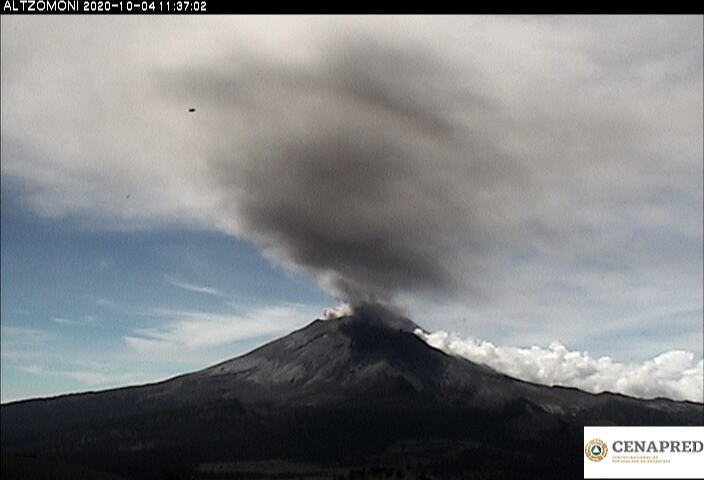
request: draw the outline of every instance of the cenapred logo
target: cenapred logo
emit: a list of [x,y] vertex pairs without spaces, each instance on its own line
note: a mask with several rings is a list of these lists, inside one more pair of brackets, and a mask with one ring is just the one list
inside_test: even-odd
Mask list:
[[585,454],[588,459],[595,462],[599,462],[605,458],[607,454],[608,450],[606,443],[599,439],[592,439],[586,444],[585,449]]

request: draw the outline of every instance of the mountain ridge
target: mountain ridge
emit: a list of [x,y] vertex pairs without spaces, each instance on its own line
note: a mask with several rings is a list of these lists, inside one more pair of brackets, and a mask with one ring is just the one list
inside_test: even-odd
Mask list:
[[[180,383],[204,376],[224,380],[226,375],[234,375],[255,384],[265,381],[273,384],[290,382],[299,387],[305,370],[303,363],[312,356],[323,357],[326,353],[339,351],[339,347],[345,347],[348,353],[358,354],[354,360],[359,361],[360,349],[366,349],[369,355],[379,354],[395,356],[396,361],[405,354],[402,347],[411,347],[416,355],[407,355],[419,363],[416,368],[427,368],[431,366],[418,361],[418,351],[422,352],[424,360],[436,365],[441,358],[454,364],[463,364],[465,368],[493,377],[502,379],[531,388],[558,390],[569,393],[583,394],[592,397],[615,397],[643,402],[668,402],[695,406],[704,404],[688,400],[675,400],[664,397],[645,399],[608,391],[592,393],[573,387],[558,385],[550,386],[515,378],[486,366],[445,352],[429,345],[415,334],[416,329],[423,329],[408,318],[395,314],[384,308],[372,305],[358,308],[353,315],[342,316],[334,319],[316,319],[307,325],[243,354],[196,371],[177,375],[163,380],[136,385],[18,400],[1,404],[6,407],[34,402],[45,402],[87,395],[101,395],[107,393],[127,393],[142,389],[157,389],[168,385]],[[309,376],[312,370],[323,370],[317,373],[327,373],[330,380],[341,381],[339,374],[330,376],[330,369],[334,362],[326,364],[307,366]],[[406,334],[401,345],[389,345],[382,342],[372,343],[382,337],[386,341],[395,337],[397,333]],[[326,338],[333,341],[321,346],[316,345],[315,352],[301,352],[305,347]],[[256,368],[261,369],[266,366],[270,367],[269,371],[261,373],[258,378],[247,371]],[[352,360],[343,355],[342,360]],[[247,367],[253,361],[258,364]],[[284,368],[275,368],[276,363]],[[279,381],[282,374],[285,381]],[[304,358],[303,362],[298,361],[300,357]]]
[[[432,465],[430,452],[438,441],[451,443],[451,450],[479,442],[511,465],[521,466],[537,447],[554,449],[574,460],[574,452],[563,449],[580,445],[582,425],[704,425],[704,404],[666,399],[645,400],[612,393],[593,394],[569,387],[551,387],[518,380],[489,368],[435,349],[414,333],[418,327],[413,321],[379,307],[366,307],[338,319],[318,320],[245,354],[188,374],[145,385],[2,404],[0,439],[3,453],[53,455],[137,478],[146,478],[170,462],[177,462],[185,472],[206,461],[282,458],[302,460],[368,462],[371,457],[387,461],[400,461],[405,457],[392,453],[412,442]],[[515,446],[528,440],[537,446]]]

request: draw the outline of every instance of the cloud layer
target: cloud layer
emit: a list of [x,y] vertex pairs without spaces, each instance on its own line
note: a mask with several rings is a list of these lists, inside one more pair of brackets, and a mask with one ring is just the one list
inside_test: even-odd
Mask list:
[[[225,215],[223,227],[257,242],[271,260],[311,275],[336,297],[352,302],[388,300],[401,290],[467,295],[475,302],[515,295],[513,288],[533,295],[527,277],[541,276],[565,290],[581,288],[592,272],[607,273],[618,284],[624,271],[637,271],[649,282],[685,258],[677,243],[684,242],[689,255],[701,256],[693,240],[701,233],[678,221],[679,209],[700,212],[701,189],[691,181],[701,176],[701,80],[699,46],[673,42],[673,63],[684,63],[689,74],[670,82],[677,94],[645,82],[646,72],[666,82],[668,61],[649,59],[638,42],[652,42],[661,25],[633,20],[633,36],[614,53],[644,56],[627,65],[628,79],[623,79],[622,65],[604,60],[606,44],[581,44],[582,39],[565,36],[564,24],[544,35],[547,25],[515,24],[516,33],[541,35],[532,46],[540,59],[513,58],[507,50],[496,49],[493,66],[471,46],[464,60],[416,41],[401,46],[388,41],[331,38],[324,51],[302,61],[283,62],[233,53],[231,60],[164,73],[167,93],[177,98],[190,99],[216,114],[208,126],[219,140],[207,162]],[[614,24],[578,24],[613,33]],[[552,42],[568,50],[554,51]]]
[[[256,242],[271,261],[315,278],[329,293],[345,301],[393,300],[406,295],[461,302],[487,322],[510,321],[544,325],[547,331],[568,321],[578,329],[601,317],[615,322],[655,311],[702,307],[702,25],[699,17],[252,18],[68,19],[2,17],[2,186],[21,205],[49,218],[73,218],[90,228],[147,229],[175,225],[218,230]],[[700,321],[688,331],[702,330]]]
[[595,393],[610,391],[643,398],[664,397],[679,400],[703,401],[704,358],[697,361],[693,353],[679,350],[665,352],[651,359],[637,363],[620,363],[607,356],[594,358],[586,352],[570,351],[558,342],[551,343],[548,348],[536,346],[525,348],[498,346],[486,341],[472,338],[463,339],[454,334],[441,331],[426,333],[419,329],[415,333],[430,345],[452,355],[459,356],[491,367],[498,371],[517,378],[541,384],[569,386]]
[[312,311],[300,305],[286,305],[278,307],[259,308],[248,311],[243,314],[220,314],[208,312],[158,309],[145,313],[158,319],[160,326],[153,328],[136,328],[132,334],[122,338],[128,347],[139,354],[150,356],[166,356],[176,353],[195,350],[205,350],[243,340],[284,334],[309,321],[314,316]]

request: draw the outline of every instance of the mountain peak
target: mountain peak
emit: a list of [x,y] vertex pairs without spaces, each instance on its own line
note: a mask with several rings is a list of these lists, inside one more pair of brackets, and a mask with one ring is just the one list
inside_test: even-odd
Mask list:
[[266,401],[311,404],[325,403],[343,398],[359,398],[378,385],[392,379],[401,380],[417,390],[427,390],[429,379],[438,379],[445,354],[430,347],[413,333],[418,327],[414,322],[382,306],[366,304],[354,309],[352,314],[333,319],[317,319],[305,327],[242,356],[224,362],[193,374],[202,378],[217,380],[220,386],[230,384],[238,397],[246,401]]
[[419,326],[411,320],[390,308],[380,304],[370,303],[364,303],[354,307],[351,314],[332,319],[320,320],[330,322],[339,322],[352,325],[357,324],[367,324],[376,326],[382,328],[413,333]]
[[[192,465],[211,460],[235,461],[270,458],[356,458],[375,450],[385,460],[397,461],[396,452],[408,452],[409,445],[420,445],[425,458],[436,459],[435,448],[449,446],[461,453],[468,446],[494,442],[489,452],[506,462],[517,462],[516,445],[524,449],[525,458],[532,461],[545,451],[565,450],[556,458],[568,458],[573,451],[578,465],[583,425],[701,425],[703,405],[665,400],[645,401],[612,394],[594,395],[574,389],[543,386],[517,380],[461,358],[450,356],[426,344],[414,331],[420,327],[403,316],[377,305],[362,305],[348,315],[330,320],[315,320],[307,326],[241,356],[200,371],[148,385],[45,399],[36,399],[2,406],[0,434],[4,451],[27,452],[62,452],[73,455],[96,454],[101,459],[116,459],[113,466],[127,464],[144,469],[145,457],[171,469],[174,451],[182,452]],[[456,455],[452,458],[478,458],[476,454]],[[155,478],[154,472],[144,470],[143,478]]]

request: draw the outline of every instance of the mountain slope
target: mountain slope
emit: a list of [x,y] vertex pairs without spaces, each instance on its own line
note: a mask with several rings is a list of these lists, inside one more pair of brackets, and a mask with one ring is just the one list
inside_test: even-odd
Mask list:
[[646,401],[613,394],[594,395],[574,389],[542,386],[510,378],[491,369],[431,348],[413,333],[418,325],[376,306],[364,306],[348,317],[326,321],[320,320],[242,356],[193,373],[150,385],[10,403],[2,406],[2,452],[50,454],[132,476],[148,477],[168,465],[176,464],[192,473],[191,467],[204,462],[280,458],[321,461],[342,460],[352,463],[402,461],[414,447],[414,457],[434,461],[430,453],[438,442],[452,442],[443,452],[478,443],[502,461],[503,468],[523,464],[531,452],[515,447],[529,440],[535,449],[547,441],[550,448],[562,449],[571,444],[579,456],[582,425],[684,425],[703,424],[703,405],[662,399]]

